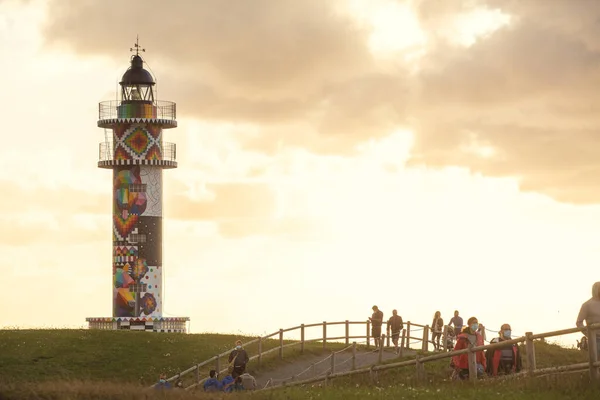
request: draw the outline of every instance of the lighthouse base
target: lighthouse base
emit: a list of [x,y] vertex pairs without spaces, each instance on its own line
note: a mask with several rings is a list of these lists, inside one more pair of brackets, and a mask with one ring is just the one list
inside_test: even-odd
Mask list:
[[187,333],[187,322],[191,319],[188,317],[161,317],[157,318],[121,317],[103,317],[97,318],[91,317],[86,319],[89,329],[114,330],[130,330],[152,332],[168,332]]

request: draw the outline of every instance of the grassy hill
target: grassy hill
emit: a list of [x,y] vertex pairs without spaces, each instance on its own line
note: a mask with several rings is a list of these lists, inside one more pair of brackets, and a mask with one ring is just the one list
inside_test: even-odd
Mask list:
[[[233,348],[235,340],[240,339],[245,342],[256,338],[232,335],[208,334],[154,333],[127,331],[75,330],[0,330],[0,381],[23,382],[37,382],[51,380],[71,380],[102,381],[135,383],[148,386],[155,382],[161,372],[165,372],[168,376],[172,376],[194,365]],[[268,340],[263,342],[263,351],[279,346],[279,340]],[[319,352],[320,345],[313,343],[306,346],[306,352]],[[265,357],[262,367],[267,367],[274,362],[275,354]],[[258,345],[254,344],[246,348],[250,355],[256,354]],[[296,356],[298,350],[286,349],[285,358]],[[256,363],[251,363],[250,368],[256,368]],[[215,365],[205,367],[206,372]],[[340,347],[332,343],[333,348]]]
[[[232,395],[221,394],[209,396],[203,393],[174,390],[165,393],[147,388],[163,370],[170,376],[231,348],[238,336],[205,334],[156,334],[141,332],[81,330],[0,330],[0,399],[96,399],[207,398],[224,398]],[[422,399],[446,398],[467,399],[576,399],[599,398],[600,387],[590,384],[586,373],[580,373],[531,379],[506,380],[486,379],[476,384],[449,382],[448,362],[443,360],[426,364],[427,378],[425,382],[415,382],[414,367],[382,371],[375,376],[363,375],[338,379],[326,385],[319,384],[248,394],[239,392],[233,395],[238,398],[267,399],[362,399],[366,398],[389,399],[407,398]],[[587,360],[586,353],[552,344],[536,342],[536,358],[538,368],[582,362]],[[271,356],[262,367],[277,367],[277,356]],[[321,352],[321,345],[316,343],[306,347],[310,353]],[[277,340],[264,343],[263,350],[278,346]],[[286,358],[293,358],[298,354],[286,349]],[[250,355],[255,354],[255,349],[249,348]]]

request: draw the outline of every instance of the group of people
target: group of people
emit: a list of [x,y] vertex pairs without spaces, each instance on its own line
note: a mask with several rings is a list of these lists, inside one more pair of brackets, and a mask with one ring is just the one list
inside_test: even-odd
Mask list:
[[[227,375],[221,380],[218,379],[218,372],[215,370],[209,370],[209,376],[205,381],[203,387],[204,391],[209,392],[228,392],[248,390],[253,390],[257,388],[257,382],[253,376],[246,372],[246,366],[249,360],[248,354],[242,346],[242,342],[237,339],[234,350],[230,354],[228,358],[229,367]],[[170,389],[172,386],[168,381],[164,373],[160,375],[159,381],[154,387],[158,389]],[[182,380],[178,379],[175,384],[175,388],[183,388]]]
[[[477,376],[481,377],[485,375],[492,376],[505,375],[515,373],[521,371],[522,365],[520,350],[517,343],[511,343],[506,346],[475,352],[475,358],[477,370]],[[471,345],[476,346],[484,346],[484,339],[480,331],[480,326],[477,317],[470,317],[467,322],[467,326],[461,329],[456,338],[456,344],[453,350],[459,350],[467,348]],[[453,377],[461,380],[469,378],[469,368],[468,353],[452,356],[451,365],[454,369]],[[510,324],[503,324],[500,329],[499,336],[491,340],[489,344],[507,341],[512,340],[512,332]]]
[[[476,352],[476,359],[478,376],[486,375],[494,376],[519,372],[522,367],[522,360],[518,344],[511,344],[505,347]],[[447,332],[450,343],[446,343],[446,347],[458,350],[468,348],[470,344],[474,346],[484,346],[483,332],[485,328],[481,325],[476,317],[469,318],[466,327],[457,309],[449,322]],[[369,319],[371,323],[371,332],[376,347],[378,348],[384,345],[381,338],[381,330],[384,320],[382,311],[375,304],[372,308],[373,314]],[[394,309],[391,316],[387,323],[387,334],[391,336],[395,351],[398,352],[398,340],[403,327],[403,320]],[[440,311],[436,311],[431,326],[431,339],[435,350],[441,351],[443,347],[440,341],[445,326]],[[468,353],[452,357],[451,365],[455,371],[454,376],[458,379],[465,379],[469,377]],[[493,343],[511,340],[512,336],[511,325],[503,324],[500,329],[498,337],[489,342]],[[455,346],[448,346],[456,340]]]

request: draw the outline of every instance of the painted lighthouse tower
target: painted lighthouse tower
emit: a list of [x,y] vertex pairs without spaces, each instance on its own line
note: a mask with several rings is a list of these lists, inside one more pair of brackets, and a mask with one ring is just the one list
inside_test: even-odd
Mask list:
[[100,143],[98,167],[112,170],[112,317],[87,319],[90,329],[125,329],[161,332],[186,332],[187,317],[163,317],[164,287],[163,240],[163,170],[176,168],[176,145],[163,140],[163,131],[176,127],[176,103],[168,101],[160,101],[155,98],[155,81],[151,73],[144,69],[144,62],[139,53],[144,51],[136,42],[130,66],[121,78],[119,100],[100,102],[98,126],[105,129],[105,141]]

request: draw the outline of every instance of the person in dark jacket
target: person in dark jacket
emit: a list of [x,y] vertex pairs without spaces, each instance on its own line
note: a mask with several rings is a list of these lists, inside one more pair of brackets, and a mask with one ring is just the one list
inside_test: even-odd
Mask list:
[[[522,363],[520,351],[517,343],[504,347],[486,350],[486,359],[487,367],[486,372],[491,376],[505,375],[520,372],[522,368]],[[512,333],[510,324],[503,324],[501,327],[498,338],[492,339],[491,344],[511,340]]]
[[241,340],[237,340],[235,349],[230,353],[228,360],[229,364],[233,368],[232,372],[232,376],[234,379],[241,375],[245,372],[247,362],[249,361],[248,355],[245,349],[243,349]]
[[388,336],[391,334],[392,341],[394,345],[396,354],[398,352],[398,343],[400,334],[403,329],[403,321],[402,317],[397,314],[397,310],[395,308],[392,312],[392,315],[387,322],[387,332]]
[[379,310],[378,306],[374,305],[372,308],[373,312],[372,317],[368,317],[371,323],[371,332],[374,342],[376,349],[383,345],[381,338],[381,329],[383,322],[383,312]]

